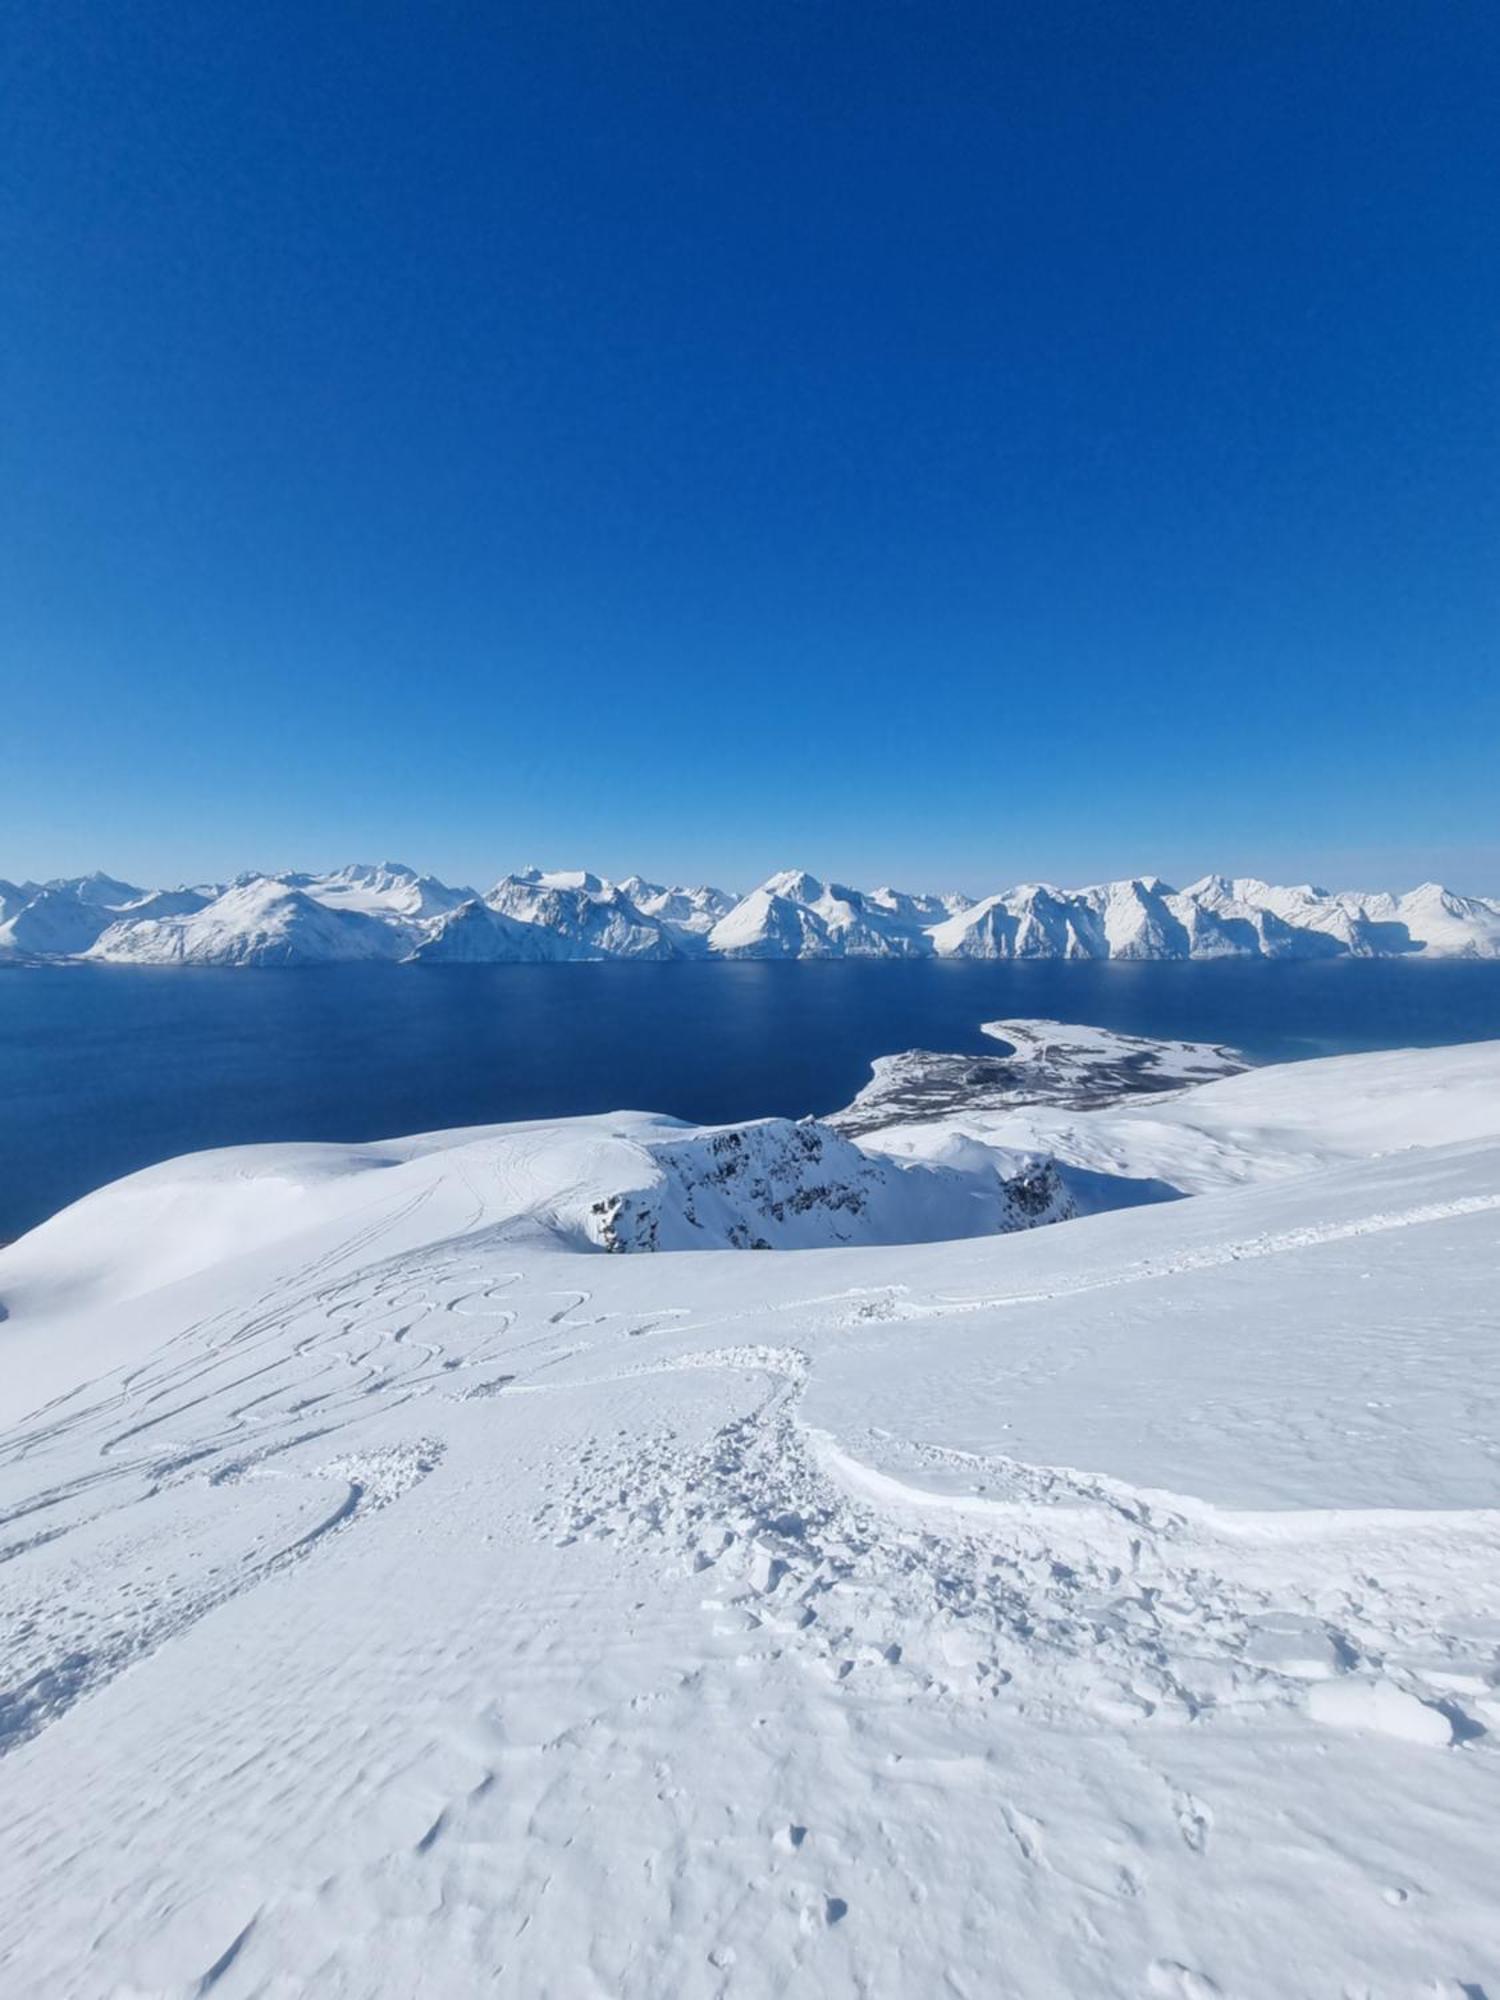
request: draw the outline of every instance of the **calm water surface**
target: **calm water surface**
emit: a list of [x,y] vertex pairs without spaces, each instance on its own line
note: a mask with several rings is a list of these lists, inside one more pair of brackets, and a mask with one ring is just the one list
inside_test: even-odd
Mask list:
[[911,1047],[981,1051],[981,1020],[1035,1014],[1147,1034],[1229,1042],[1262,1062],[1355,1050],[1500,1037],[1500,965],[1430,964],[1011,965],[836,963],[342,968],[261,971],[67,967],[0,971],[0,1241],[110,1179],[181,1152],[220,1145],[288,1139],[356,1140],[473,1123],[642,1107],[704,1122],[831,1111],[847,1102],[866,1080],[873,1057]]

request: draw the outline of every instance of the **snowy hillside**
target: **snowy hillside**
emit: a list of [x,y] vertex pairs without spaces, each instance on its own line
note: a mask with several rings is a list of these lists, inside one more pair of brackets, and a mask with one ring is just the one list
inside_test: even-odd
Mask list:
[[613,1190],[590,1202],[587,1235],[609,1251],[729,1248],[760,1250],[811,1249],[846,1244],[946,1240],[1033,1227],[1070,1218],[1074,1207],[1050,1161],[975,1149],[966,1165],[905,1162],[870,1154],[821,1124],[773,1119],[745,1126],[644,1135],[641,1179],[615,1168]]
[[684,888],[651,883],[633,874],[618,885],[621,892],[641,914],[654,919],[671,929],[691,937],[705,937],[716,922],[734,907],[737,899],[721,890],[706,885]]
[[126,914],[103,930],[85,955],[97,962],[260,966],[303,965],[350,960],[386,960],[406,955],[411,945],[409,935],[395,923],[352,909],[330,907],[308,893],[273,878],[258,877],[231,887],[202,908],[183,915],[135,920]]
[[501,912],[479,898],[472,898],[430,923],[413,943],[409,956],[413,962],[463,964],[511,962],[549,962],[589,956],[588,951],[562,932],[536,922],[525,922]]
[[710,949],[727,957],[912,957],[931,952],[923,926],[929,916],[917,901],[885,890],[882,904],[838,884],[824,884],[802,871],[790,871],[771,877],[719,921],[709,935]]
[[100,933],[126,911],[153,913],[144,907],[156,900],[142,890],[97,873],[90,876],[41,884],[0,884],[0,954],[72,957],[86,952]]
[[353,864],[322,877],[291,873],[274,878],[290,887],[297,888],[327,907],[407,922],[443,916],[475,896],[473,889],[449,887],[430,875],[421,875],[404,863],[386,862],[378,864]]
[[88,951],[100,934],[117,920],[117,912],[87,900],[73,885],[40,889],[0,925],[0,949],[8,953],[63,957],[80,955]]
[[[1192,1043],[1135,1043],[1144,1054],[1131,1058],[1132,1038],[1057,1023],[1001,1021],[984,1028],[1014,1053],[996,1058],[990,1076],[983,1061],[912,1053],[877,1064],[872,1083],[832,1124],[869,1147],[909,1159],[945,1160],[959,1143],[1053,1158],[1081,1208],[1171,1194],[1217,1193],[1410,1147],[1476,1142],[1500,1144],[1500,1094],[1496,1093],[1497,1044],[1481,1043],[1427,1051],[1345,1056],[1242,1072],[1230,1052]],[[1196,1089],[1171,1090],[1173,1072],[1209,1078]],[[966,1085],[949,1066],[963,1059],[980,1073]]]
[[[119,962],[253,964],[385,957],[418,961],[487,962],[540,958],[956,958],[1037,960],[1403,957],[1500,959],[1500,901],[1462,896],[1432,883],[1404,895],[1339,893],[1210,875],[1179,891],[1151,876],[1073,890],[1032,883],[972,901],[963,895],[914,895],[886,887],[866,892],[791,870],[774,875],[740,898],[710,887],[674,888],[632,876],[617,884],[585,870],[525,870],[502,877],[481,901],[506,922],[489,927],[469,913],[449,936],[449,921],[480,897],[399,863],[357,864],[326,874],[243,875],[232,886],[147,892],[99,876],[43,885],[0,882],[0,963],[87,956]],[[275,957],[260,917],[263,901],[283,895],[384,927],[388,935],[378,948],[361,929],[301,922],[295,960]],[[556,948],[517,936],[516,924],[550,935]],[[203,913],[204,923],[158,922]]]
[[[1004,1022],[997,1059],[1061,1099],[1013,1109],[1098,1166],[1220,1191],[1014,1233],[922,1242],[946,1181],[838,1141],[770,1120],[732,1173],[718,1135],[635,1114],[345,1147],[257,1147],[167,1164],[94,1195],[1,1253],[0,1746],[8,1811],[0,1864],[0,1958],[16,2000],[96,2000],[99,1995],[555,1996],[972,1995],[1198,2000],[1493,1994],[1500,1947],[1492,1836],[1500,1806],[1500,1398],[1492,1298],[1500,1235],[1500,1044],[1339,1060],[1182,1083],[1226,1055],[1124,1044],[1083,1030]],[[773,1202],[787,1225],[861,1229],[859,1242],[792,1254],[603,1255],[616,1231],[663,1247],[728,1240]],[[964,1178],[1004,1131],[983,1111],[881,1133],[968,1151]],[[863,1211],[798,1196],[864,1184],[880,1192]]]

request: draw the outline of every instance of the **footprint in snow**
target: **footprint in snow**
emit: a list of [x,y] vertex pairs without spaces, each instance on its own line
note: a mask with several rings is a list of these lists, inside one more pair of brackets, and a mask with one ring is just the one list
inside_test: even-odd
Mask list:
[[1173,1960],[1155,1959],[1148,1968],[1148,1990],[1152,1995],[1168,1996],[1168,2000],[1218,2000],[1221,1990],[1217,1983],[1207,1975]]

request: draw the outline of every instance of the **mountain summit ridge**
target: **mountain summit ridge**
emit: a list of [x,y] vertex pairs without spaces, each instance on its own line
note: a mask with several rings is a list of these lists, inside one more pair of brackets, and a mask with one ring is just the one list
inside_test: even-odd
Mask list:
[[100,876],[0,885],[0,963],[309,964],[362,960],[483,963],[591,959],[775,959],[1188,960],[1234,958],[1427,958],[1500,960],[1500,899],[1468,896],[1431,881],[1404,893],[1338,891],[1209,872],[1180,890],[1151,873],[1074,889],[1032,881],[979,898],[854,888],[795,868],[776,872],[741,896],[710,886],[661,885],[634,874],[617,882],[584,869],[548,871],[531,866],[503,876],[486,892],[446,884],[400,863],[353,864],[321,874],[247,871],[231,883],[146,891]]

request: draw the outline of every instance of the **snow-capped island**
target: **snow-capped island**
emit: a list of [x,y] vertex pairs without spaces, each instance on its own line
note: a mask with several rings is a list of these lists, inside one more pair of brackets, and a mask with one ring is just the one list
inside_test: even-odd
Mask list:
[[1338,892],[1209,874],[1180,891],[1151,876],[1072,890],[1032,883],[980,898],[909,894],[886,887],[863,891],[786,870],[739,897],[712,887],[669,887],[631,876],[616,884],[588,871],[525,870],[504,876],[483,894],[389,862],[351,865],[329,874],[245,874],[234,882],[151,891],[99,874],[44,883],[0,881],[0,965],[64,961],[116,964],[262,966],[344,962],[489,963],[592,959],[790,959],[1171,960],[1241,958],[1500,958],[1500,900],[1462,895],[1431,882],[1405,894]]

